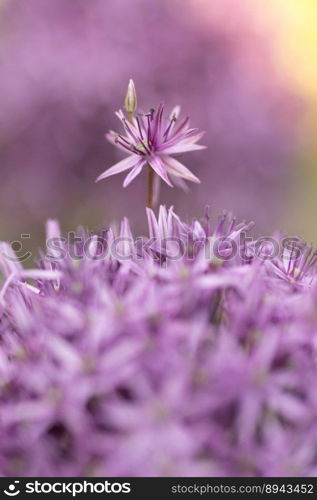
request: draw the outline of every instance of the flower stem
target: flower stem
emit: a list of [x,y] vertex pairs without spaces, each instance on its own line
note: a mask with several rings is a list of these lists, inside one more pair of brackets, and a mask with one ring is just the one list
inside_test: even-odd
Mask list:
[[224,294],[223,290],[219,290],[215,293],[215,297],[213,299],[212,308],[210,316],[210,322],[215,325],[220,325],[224,319],[224,313],[223,306],[224,298]]
[[154,176],[154,172],[150,165],[148,163],[147,167],[148,171],[147,180],[147,204],[148,208],[153,208],[153,190]]

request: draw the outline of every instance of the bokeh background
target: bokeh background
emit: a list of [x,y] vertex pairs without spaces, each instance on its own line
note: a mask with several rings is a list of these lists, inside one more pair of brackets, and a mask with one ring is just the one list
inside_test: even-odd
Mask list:
[[204,142],[209,149],[184,155],[184,163],[201,178],[201,185],[191,187],[190,194],[163,188],[160,201],[175,205],[177,211],[188,217],[201,215],[208,203],[215,215],[222,209],[232,210],[238,217],[255,220],[257,232],[269,232],[278,228],[317,243],[315,216],[317,205],[317,148],[315,138],[317,123],[317,0],[4,0],[0,2],[0,240],[15,240],[22,233],[32,234],[30,246],[35,248],[42,240],[45,220],[49,217],[59,218],[65,231],[82,224],[94,228],[128,214],[139,231],[144,228],[145,179],[141,176],[125,190],[121,188],[123,177],[117,176],[98,184],[94,183],[96,176],[123,156],[103,138],[106,131],[119,126],[113,112],[121,106],[129,77],[135,80],[140,105],[146,110],[162,101],[169,107],[180,104],[184,112],[191,116],[192,124],[206,131]]

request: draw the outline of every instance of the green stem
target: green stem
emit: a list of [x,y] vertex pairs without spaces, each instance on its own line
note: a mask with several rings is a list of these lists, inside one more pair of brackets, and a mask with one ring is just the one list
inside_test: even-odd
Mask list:
[[153,208],[153,190],[154,176],[154,172],[150,165],[148,163],[147,167],[148,171],[147,180],[147,204],[148,208]]

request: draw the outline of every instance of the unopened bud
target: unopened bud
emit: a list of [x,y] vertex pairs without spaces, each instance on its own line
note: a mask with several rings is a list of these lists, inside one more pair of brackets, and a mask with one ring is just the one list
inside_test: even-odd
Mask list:
[[135,87],[134,83],[132,79],[130,79],[129,82],[124,102],[124,106],[129,116],[133,117],[134,114],[137,108],[137,99]]

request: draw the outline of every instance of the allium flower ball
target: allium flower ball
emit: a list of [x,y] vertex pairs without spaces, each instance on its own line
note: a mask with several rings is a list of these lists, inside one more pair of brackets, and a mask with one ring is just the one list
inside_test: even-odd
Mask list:
[[94,235],[79,229],[75,238],[62,237],[57,221],[49,221],[47,227],[47,248],[38,261],[38,267],[25,272],[8,245],[2,243],[0,265],[4,280],[1,293],[0,376],[0,475],[9,476],[316,476],[317,470],[316,312],[317,288],[315,261],[308,265],[307,254],[303,254],[305,271],[296,273],[296,286],[278,270],[293,268],[292,251],[276,256],[270,267],[264,251],[253,253],[258,244],[247,239],[250,224],[238,223],[228,214],[213,225],[208,214],[204,220],[185,223],[170,209],[161,206],[158,215],[148,208],[149,234],[141,239],[134,237],[128,219],[123,220],[120,228],[109,227]]

